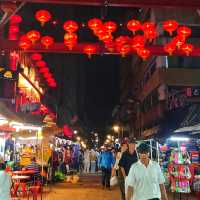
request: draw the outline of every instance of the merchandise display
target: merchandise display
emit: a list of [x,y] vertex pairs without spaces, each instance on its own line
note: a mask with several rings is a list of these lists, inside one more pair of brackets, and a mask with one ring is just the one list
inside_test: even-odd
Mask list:
[[189,193],[191,192],[190,185],[190,180],[192,176],[189,167],[190,163],[189,159],[188,154],[186,151],[176,150],[171,152],[170,162],[168,166],[168,170],[170,175],[170,183],[171,187],[170,187],[172,192],[185,193]]

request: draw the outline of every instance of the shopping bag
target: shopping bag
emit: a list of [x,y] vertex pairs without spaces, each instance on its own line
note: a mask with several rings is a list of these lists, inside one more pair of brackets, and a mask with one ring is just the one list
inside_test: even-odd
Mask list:
[[111,177],[110,182],[110,186],[114,186],[118,184],[118,181],[116,176],[112,176],[114,177]]

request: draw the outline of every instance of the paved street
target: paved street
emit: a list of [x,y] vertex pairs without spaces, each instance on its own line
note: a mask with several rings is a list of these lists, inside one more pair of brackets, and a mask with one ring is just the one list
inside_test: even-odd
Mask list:
[[66,199],[75,200],[118,200],[120,195],[119,190],[116,188],[111,188],[113,189],[110,191],[101,189],[100,178],[99,176],[88,176],[86,177],[81,177],[81,179],[77,184],[61,183],[56,184],[48,187],[44,194],[44,200],[68,200]]
[[[103,190],[101,187],[100,180],[100,176],[92,175],[88,176],[83,176],[77,184],[66,183],[59,183],[52,185],[50,185],[46,188],[45,189],[43,197],[44,200],[120,200],[120,193],[117,187],[111,189],[111,191],[107,190]],[[189,196],[183,196],[182,195],[181,200],[198,200],[194,197]],[[169,193],[169,200],[177,200],[181,198],[177,194],[175,198],[174,198]]]

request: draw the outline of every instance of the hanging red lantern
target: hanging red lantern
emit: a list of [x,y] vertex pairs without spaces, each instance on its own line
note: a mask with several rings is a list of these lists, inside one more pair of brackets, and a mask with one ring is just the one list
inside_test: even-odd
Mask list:
[[43,73],[41,74],[45,73],[49,72],[49,71],[48,67],[43,67],[39,69],[39,73]]
[[63,28],[66,32],[73,33],[77,31],[79,27],[78,26],[78,25],[75,21],[71,20],[66,21],[63,25]]
[[170,34],[171,37],[172,35],[172,33],[177,29],[179,24],[174,20],[166,20],[168,21],[164,21],[163,24],[163,29]]
[[46,67],[46,62],[42,60],[36,62],[36,66],[38,66],[40,68]]
[[109,21],[104,23],[104,27],[107,33],[108,32],[110,34],[116,31],[117,29],[117,24],[116,23],[112,21]]
[[88,55],[88,56],[90,59],[92,55],[96,53],[96,46],[91,44],[84,46],[83,51],[84,53]]
[[19,25],[9,25],[8,34],[8,39],[11,40],[18,40],[19,29]]
[[104,43],[108,43],[113,41],[113,36],[110,34],[106,32],[104,34],[103,32],[100,36],[99,34],[99,40],[103,41]]
[[54,38],[50,36],[45,36],[41,38],[41,42],[45,47],[46,48],[47,48],[52,45],[53,45],[54,41]]
[[137,54],[145,61],[150,55],[150,51],[148,49],[142,48],[137,50]]
[[165,44],[164,47],[164,51],[165,51],[170,55],[174,54],[173,53],[176,49],[176,45],[173,43],[167,43],[169,44]]
[[90,19],[88,22],[88,27],[92,30],[94,31],[101,28],[103,25],[102,21],[101,20],[97,18],[92,18],[94,19]]
[[123,56],[121,57],[125,57],[131,50],[131,46],[129,44],[125,44],[121,46],[119,46],[117,47],[117,51]]
[[133,20],[128,21],[127,25],[127,29],[130,30],[134,35],[135,33],[135,32],[141,29],[141,25],[139,21],[137,20],[131,19]]
[[50,83],[49,86],[53,88],[56,88],[57,86],[57,84],[55,83]]
[[76,45],[78,37],[77,34],[73,33],[66,33],[64,36],[64,42],[65,46],[67,46],[71,51],[75,45]]
[[116,48],[117,47],[119,47],[126,44],[129,44],[131,40],[130,37],[126,36],[119,36],[119,37],[115,39]]
[[38,40],[40,39],[40,33],[39,32],[35,30],[32,30],[30,31],[26,34],[29,40],[33,43],[34,43]]
[[64,41],[69,42],[71,42],[76,43],[78,38],[77,34],[73,33],[66,33],[64,36]]
[[185,42],[185,37],[180,35],[179,35],[175,37],[174,37],[171,42],[177,46],[179,49]]
[[141,35],[136,35],[138,36],[133,37],[132,42],[132,48],[135,50],[139,49],[144,47],[145,43],[145,37]]
[[49,72],[45,72],[47,73],[43,73],[43,77],[47,79],[52,78],[52,74]]
[[149,29],[145,31],[144,34],[147,39],[149,39],[149,40],[151,43],[153,39],[154,40],[158,35],[157,31],[154,29]]
[[26,35],[25,35],[21,36],[21,37],[19,41],[19,47],[24,50],[29,49],[30,48],[32,44],[30,40],[28,39]]
[[22,22],[22,17],[18,15],[13,15],[10,19],[10,24],[14,25],[19,24]]
[[115,46],[114,42],[107,42],[109,43],[105,43],[105,48],[110,52],[114,52],[115,48]]
[[179,27],[177,31],[178,35],[181,36],[185,37],[186,38],[190,36],[191,34],[191,28],[184,26],[180,27]]
[[42,59],[42,55],[38,53],[35,53],[31,55],[31,59],[34,61],[38,61]]
[[184,53],[185,52],[186,55],[189,56],[193,50],[193,45],[188,43],[185,43],[187,44],[183,44],[181,47],[181,49]]
[[145,22],[142,26],[142,30],[145,32],[151,30],[155,30],[155,24],[152,22]]
[[43,26],[44,26],[46,22],[50,21],[51,17],[51,15],[49,11],[45,10],[40,10],[36,12],[35,17],[41,24]]

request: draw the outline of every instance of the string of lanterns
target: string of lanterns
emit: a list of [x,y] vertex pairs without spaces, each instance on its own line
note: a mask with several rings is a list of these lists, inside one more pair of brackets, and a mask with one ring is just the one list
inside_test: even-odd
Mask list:
[[[113,34],[118,28],[117,24],[113,21],[109,21],[103,22],[101,19],[95,18],[88,20],[87,26],[93,33],[104,45],[106,49],[110,52],[118,51],[123,57],[132,52],[134,52],[144,60],[145,60],[150,56],[151,52],[146,46],[146,44],[151,44],[159,35],[156,29],[156,24],[152,22],[148,22],[142,23],[140,21],[133,19],[129,21],[126,26],[128,30],[132,32],[132,36],[131,37],[124,35],[119,36],[114,38]],[[163,21],[162,26],[163,30],[167,32],[172,38],[170,42],[164,45],[164,51],[171,55],[177,50],[180,50],[188,56],[193,50],[193,45],[186,42],[186,40],[191,34],[191,29],[186,26],[179,26],[178,22],[174,20]],[[46,49],[48,47],[54,44],[54,38],[50,36],[41,37],[40,33],[36,30],[31,30],[25,35],[20,38],[19,44],[20,48],[25,50],[29,48],[36,42],[40,40]],[[64,44],[70,51],[76,46],[78,39],[77,30],[78,32],[79,27],[78,23],[72,20],[64,21],[63,28],[65,30],[64,39]],[[35,17],[40,23],[42,27],[49,21],[50,21],[52,17],[50,12],[46,10],[40,10],[36,12]],[[93,44],[88,44],[83,47],[82,52],[88,55],[89,58],[97,52],[96,46]],[[171,36],[175,35],[176,31],[177,35],[173,37]]]
[[55,88],[57,85],[55,79],[53,77],[52,73],[50,72],[46,62],[42,60],[42,55],[38,53],[35,53],[31,55],[31,59],[35,62],[35,65],[40,69],[38,69],[40,74],[41,74],[46,81],[49,87]]

